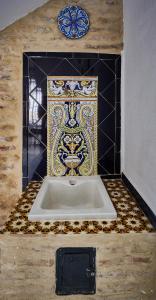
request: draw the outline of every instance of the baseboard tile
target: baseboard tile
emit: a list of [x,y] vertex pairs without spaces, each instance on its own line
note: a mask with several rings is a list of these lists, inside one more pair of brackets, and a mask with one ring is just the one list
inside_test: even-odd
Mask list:
[[101,175],[101,178],[104,179],[116,179],[121,178],[121,174],[109,174],[111,175],[108,174],[106,175]]
[[121,176],[122,180],[132,194],[136,200],[138,204],[143,211],[146,215],[150,221],[152,225],[153,225],[155,229],[156,227],[156,216],[150,208],[146,203],[145,201],[134,187],[128,179],[124,174],[123,172]]

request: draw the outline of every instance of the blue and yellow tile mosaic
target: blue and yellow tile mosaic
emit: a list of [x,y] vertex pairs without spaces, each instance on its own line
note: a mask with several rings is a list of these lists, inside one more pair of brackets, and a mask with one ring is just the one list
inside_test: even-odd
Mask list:
[[70,176],[93,175],[97,174],[97,93],[98,77],[83,77],[79,76],[65,77],[57,77],[49,76],[47,80],[47,98],[48,102],[47,117],[48,123],[47,121],[48,139],[47,143],[48,159],[47,158],[48,166],[47,165],[48,175],[57,176],[69,175]]

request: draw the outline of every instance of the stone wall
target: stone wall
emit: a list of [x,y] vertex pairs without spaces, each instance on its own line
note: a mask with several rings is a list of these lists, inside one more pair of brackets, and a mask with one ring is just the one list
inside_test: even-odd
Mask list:
[[[0,260],[0,264],[1,268],[0,273],[0,299],[11,300],[26,300],[30,299],[35,300],[53,300],[57,299],[66,300],[124,300],[156,300],[156,233],[136,233],[128,234],[106,233],[101,235],[95,234],[88,235],[86,234],[52,235],[10,235],[4,234],[0,242],[0,249],[1,253]],[[57,249],[61,247],[73,247],[96,247],[96,295],[90,295],[60,296],[55,295],[55,254]]]
[[57,24],[57,16],[61,8],[62,8],[70,2],[66,0],[51,0],[46,4],[15,23],[4,30],[0,32],[0,124],[0,205],[1,225],[4,223],[11,209],[14,205],[21,192],[22,164],[22,53],[28,51],[46,51],[50,52],[57,51],[88,52],[111,53],[120,53],[122,49],[122,0],[88,0],[72,1],[72,3],[76,3],[86,10],[90,17],[90,30],[84,38],[74,41],[66,39],[58,29]]

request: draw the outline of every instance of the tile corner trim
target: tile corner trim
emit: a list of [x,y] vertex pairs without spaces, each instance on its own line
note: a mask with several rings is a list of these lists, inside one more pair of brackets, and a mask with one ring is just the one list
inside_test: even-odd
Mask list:
[[132,195],[135,197],[136,201],[145,214],[149,219],[154,228],[156,229],[156,217],[152,210],[150,208],[146,203],[145,201],[129,180],[125,175],[123,172],[121,176],[123,182],[128,188]]

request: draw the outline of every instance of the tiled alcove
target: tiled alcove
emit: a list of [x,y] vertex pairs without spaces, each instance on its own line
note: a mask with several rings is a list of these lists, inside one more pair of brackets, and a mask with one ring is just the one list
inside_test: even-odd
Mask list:
[[98,76],[98,174],[108,177],[114,176],[120,174],[120,76],[121,70],[120,59],[120,55],[88,53],[48,53],[31,52],[23,54],[23,188],[27,185],[30,180],[41,180],[47,173],[47,76]]

